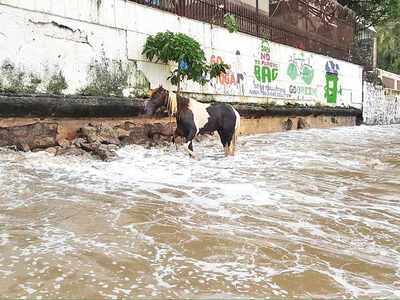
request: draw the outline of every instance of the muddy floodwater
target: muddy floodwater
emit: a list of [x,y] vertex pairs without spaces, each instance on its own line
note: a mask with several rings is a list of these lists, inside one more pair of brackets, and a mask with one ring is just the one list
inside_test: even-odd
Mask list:
[[400,298],[400,126],[362,126],[331,129],[317,129],[240,137],[237,157],[224,158],[219,142],[212,140],[194,146],[201,161],[192,160],[181,150],[177,151],[172,148],[147,150],[139,146],[129,146],[118,150],[119,160],[103,162],[82,158],[56,157],[46,153],[19,153],[8,150],[0,150],[0,298],[219,298],[223,297],[318,298]]

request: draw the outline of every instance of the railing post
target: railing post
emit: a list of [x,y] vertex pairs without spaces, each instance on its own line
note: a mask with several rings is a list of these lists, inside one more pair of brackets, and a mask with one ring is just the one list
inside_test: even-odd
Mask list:
[[258,38],[259,36],[259,0],[256,0],[256,32]]
[[223,9],[222,20],[222,24],[224,24],[224,17],[225,15],[228,11],[226,7],[227,3],[226,4],[226,0],[223,0],[223,5],[224,5]]
[[185,14],[185,4],[186,0],[175,0],[176,5],[177,4],[175,8],[176,10],[176,14],[180,16],[184,16]]

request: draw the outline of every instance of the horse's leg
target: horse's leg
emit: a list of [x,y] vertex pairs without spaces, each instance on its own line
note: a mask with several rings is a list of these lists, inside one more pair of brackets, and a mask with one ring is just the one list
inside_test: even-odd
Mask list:
[[198,158],[198,156],[193,152],[193,148],[192,141],[196,135],[197,133],[197,129],[194,123],[193,117],[193,113],[191,111],[187,110],[183,112],[178,116],[177,117],[177,129],[181,132],[184,137],[184,146],[183,144],[184,149],[190,156],[194,158]]
[[176,144],[176,140],[177,134],[176,130],[175,130],[172,136],[172,143],[175,144],[176,150],[178,150],[178,145]]
[[235,125],[233,131],[232,149],[232,151],[231,155],[234,156],[235,154],[236,146],[237,142],[237,138],[239,134],[240,126],[240,116],[238,112],[232,107],[236,118],[235,119]]
[[192,141],[196,134],[196,129],[194,128],[192,128],[189,132],[188,136],[185,137],[184,142],[184,150],[189,153],[190,156],[194,158],[199,159],[198,155],[193,152],[193,145]]
[[231,144],[232,148],[231,155],[234,156],[235,154],[236,148],[237,138],[237,134],[238,133],[234,132],[232,140],[232,146]]
[[175,134],[173,138],[173,142],[175,145],[175,149],[178,150],[178,144],[176,142],[176,137]]
[[184,150],[192,157],[196,159],[199,159],[199,156],[195,153],[193,152],[193,148],[192,141],[189,141],[184,143]]
[[229,152],[229,146],[227,142],[226,137],[224,134],[224,131],[222,129],[218,129],[220,130],[217,130],[220,137],[221,142],[223,146],[225,157],[228,156]]
[[228,130],[220,129],[218,131],[222,145],[223,145],[225,157],[229,155],[231,151],[230,152],[230,147],[232,139],[232,133]]
[[226,158],[229,154],[230,152],[230,146],[226,145],[224,147],[224,154]]
[[176,138],[179,137],[184,137],[184,136],[181,130],[180,131],[178,127],[177,127],[174,132],[173,135],[172,140],[173,138],[173,143],[175,144],[176,148],[176,150],[178,150],[178,146],[176,142]]

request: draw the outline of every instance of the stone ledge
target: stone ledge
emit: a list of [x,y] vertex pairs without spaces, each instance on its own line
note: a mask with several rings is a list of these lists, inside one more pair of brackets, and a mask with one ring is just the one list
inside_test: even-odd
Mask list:
[[35,95],[10,95],[0,94],[0,118],[22,117],[32,118],[35,117],[46,118],[53,117],[76,118],[81,118],[122,117],[136,117],[143,114],[145,102],[141,99],[133,99],[110,97],[74,96]]
[[354,116],[358,118],[362,118],[362,111],[359,109],[351,107],[340,107],[318,106],[314,106],[294,105],[290,104],[281,106],[277,105],[249,104],[234,104],[234,106],[238,111],[242,117],[249,118],[258,118],[270,116],[277,116],[281,117],[285,116],[289,117],[300,116],[317,116],[321,115],[328,116]]
[[[17,117],[22,118],[32,118],[36,117],[43,118],[59,117],[64,118],[99,118],[137,117],[144,114],[144,110],[146,99],[107,97],[81,96],[28,95],[22,95],[0,94],[0,118],[7,118]],[[282,106],[274,105],[231,103],[239,112],[242,117],[247,118],[258,118],[270,116],[317,116],[321,115],[330,116],[354,116],[361,121],[362,115],[362,110],[351,107],[307,106],[299,105],[286,105]],[[159,113],[156,117],[165,117],[167,114]]]

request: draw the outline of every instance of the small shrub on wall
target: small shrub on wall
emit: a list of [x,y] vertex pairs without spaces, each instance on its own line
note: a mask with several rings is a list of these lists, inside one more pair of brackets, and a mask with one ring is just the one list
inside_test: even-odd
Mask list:
[[6,93],[21,94],[36,94],[38,87],[42,81],[39,76],[33,73],[26,73],[25,71],[18,69],[12,62],[6,61],[0,66],[0,92]]
[[47,85],[46,89],[47,93],[58,95],[61,95],[64,90],[68,88],[68,85],[64,76],[62,72],[60,70],[59,72],[52,75]]
[[174,85],[177,85],[177,92],[180,93],[180,82],[186,79],[194,81],[202,85],[206,84],[209,80],[218,76],[222,73],[226,73],[227,65],[222,62],[218,63],[208,64],[206,60],[204,52],[197,41],[187,35],[180,33],[173,33],[169,31],[157,33],[155,36],[149,36],[146,41],[142,54],[151,61],[160,61],[166,64],[171,63],[177,66],[171,73],[167,79]]
[[99,61],[96,61],[89,66],[88,79],[88,84],[78,92],[83,95],[96,96],[114,96],[123,97],[123,90],[129,86],[129,77],[132,72],[132,68],[129,64],[125,64],[120,60],[111,60],[107,58],[103,55]]
[[238,24],[236,19],[234,15],[229,13],[226,13],[224,16],[224,23],[227,27],[228,31],[231,33],[238,32]]

